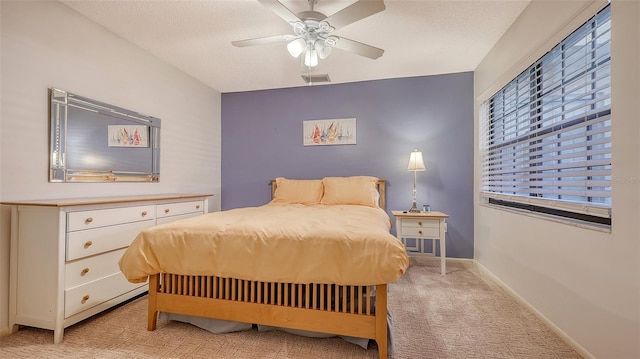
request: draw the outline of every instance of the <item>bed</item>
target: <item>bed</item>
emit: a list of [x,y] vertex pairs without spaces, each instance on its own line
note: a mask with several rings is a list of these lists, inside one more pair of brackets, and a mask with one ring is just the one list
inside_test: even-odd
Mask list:
[[403,275],[409,264],[404,245],[388,232],[392,223],[385,211],[385,182],[374,177],[355,176],[351,177],[326,177],[321,180],[293,180],[280,177],[272,182],[272,201],[265,205],[211,213],[150,228],[139,234],[120,260],[120,268],[130,282],[149,282],[148,311],[148,330],[155,330],[159,312],[171,313],[362,338],[375,339],[381,358],[386,358],[388,346],[387,307],[387,285]]

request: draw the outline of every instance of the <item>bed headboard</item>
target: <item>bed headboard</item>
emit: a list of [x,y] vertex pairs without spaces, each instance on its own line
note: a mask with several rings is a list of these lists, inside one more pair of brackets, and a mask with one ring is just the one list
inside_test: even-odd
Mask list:
[[[386,180],[382,179],[378,179],[377,183],[376,184],[378,192],[380,196],[379,203],[380,208],[387,210],[386,209]],[[270,181],[271,189],[271,198],[273,199],[277,185],[275,179],[274,179]]]

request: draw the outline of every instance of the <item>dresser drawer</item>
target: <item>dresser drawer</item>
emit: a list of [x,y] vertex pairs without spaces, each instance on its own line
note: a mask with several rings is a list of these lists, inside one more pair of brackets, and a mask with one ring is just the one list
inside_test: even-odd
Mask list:
[[190,202],[173,203],[163,204],[157,205],[157,218],[161,218],[166,217],[186,214],[193,213],[204,213],[204,201],[192,201]]
[[168,217],[162,217],[157,219],[156,224],[158,225],[167,223],[183,219],[194,217],[203,213],[195,212],[197,213],[192,213],[179,215]]
[[69,289],[75,287],[86,284],[95,280],[120,272],[118,262],[126,250],[126,248],[121,249],[82,259],[65,264],[65,289]]
[[113,250],[129,246],[134,239],[141,231],[154,225],[156,221],[152,219],[142,221],[92,229],[67,233],[67,244],[66,259],[69,261]]
[[118,296],[147,284],[133,283],[128,282],[122,273],[116,273],[111,275],[89,283],[84,285],[65,290],[65,313],[64,317],[67,318]]
[[151,220],[155,219],[155,205],[148,205],[146,206],[138,206],[118,208],[85,211],[71,212],[67,213],[67,232],[90,229],[118,224],[147,220]]

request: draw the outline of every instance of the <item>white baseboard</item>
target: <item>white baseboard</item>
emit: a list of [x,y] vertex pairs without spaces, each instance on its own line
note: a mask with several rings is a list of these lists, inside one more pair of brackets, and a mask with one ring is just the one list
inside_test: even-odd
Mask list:
[[456,258],[446,257],[446,261],[449,262],[456,262],[471,263],[475,263],[475,260],[467,258]]
[[2,327],[4,328],[0,328],[0,337],[7,336],[11,334],[12,334],[10,330],[8,329],[10,328],[6,328]]
[[518,294],[506,284],[480,263],[474,260],[475,265],[485,273],[509,294],[521,304],[529,310],[548,327],[576,351],[586,359],[597,359],[595,357],[551,321],[527,301]]
[[[438,256],[434,256],[430,254],[412,253],[408,253],[408,255],[410,259],[429,260],[440,261],[440,257]],[[456,262],[475,263],[475,259],[463,258],[459,258],[445,257],[447,262]]]

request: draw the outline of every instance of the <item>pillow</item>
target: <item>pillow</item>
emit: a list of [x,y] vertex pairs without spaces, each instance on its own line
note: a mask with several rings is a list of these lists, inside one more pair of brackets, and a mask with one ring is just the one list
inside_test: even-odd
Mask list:
[[322,180],[324,187],[324,194],[320,202],[321,204],[332,205],[346,204],[351,205],[361,205],[373,207],[379,207],[379,194],[376,185],[379,178],[367,176],[353,176],[351,177],[326,177]]
[[323,194],[323,185],[322,180],[295,180],[278,177],[276,180],[276,187],[272,203],[303,204],[318,204]]

